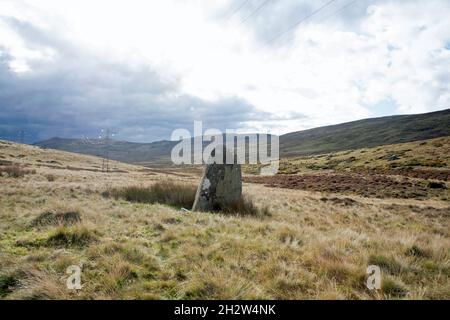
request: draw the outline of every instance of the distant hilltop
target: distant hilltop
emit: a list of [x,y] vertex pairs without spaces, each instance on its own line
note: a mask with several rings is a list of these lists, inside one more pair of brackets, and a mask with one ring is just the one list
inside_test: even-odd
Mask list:
[[[322,127],[290,133],[280,136],[280,157],[289,157],[319,154],[399,143],[435,138],[445,136],[450,136],[450,108],[446,110],[422,114],[389,116],[385,117],[365,119],[341,124]],[[171,150],[179,142],[171,141],[159,141],[151,143],[137,143],[124,141],[108,140],[108,144],[97,143],[93,140],[88,142],[82,139],[51,138],[34,144],[41,147],[97,156],[104,156],[107,150],[110,159],[128,163],[140,164],[163,165],[170,163]]]

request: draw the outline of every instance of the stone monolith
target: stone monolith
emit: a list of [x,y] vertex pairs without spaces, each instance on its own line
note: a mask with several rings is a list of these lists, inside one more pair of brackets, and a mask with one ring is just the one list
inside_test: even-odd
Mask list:
[[232,203],[239,201],[242,195],[242,182],[241,165],[236,163],[232,164],[219,164],[214,162],[206,165],[200,184],[197,191],[192,211],[215,211],[225,208]]

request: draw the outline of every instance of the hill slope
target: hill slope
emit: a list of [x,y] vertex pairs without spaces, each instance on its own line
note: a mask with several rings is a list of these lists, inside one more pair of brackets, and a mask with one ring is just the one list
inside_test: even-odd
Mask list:
[[[450,109],[425,114],[393,116],[361,120],[347,123],[316,128],[287,134],[280,136],[280,156],[289,157],[328,153],[332,152],[422,140],[446,136],[450,136]],[[170,164],[170,151],[177,142],[169,141],[161,141],[150,143],[138,143],[110,140],[106,143],[96,140],[86,142],[80,139],[68,139],[55,138],[35,144],[42,147],[99,156],[104,156],[107,152],[111,159],[129,163],[148,164]]]
[[424,114],[392,116],[362,120],[336,125],[323,127],[302,131],[287,134],[280,137],[280,151],[283,156],[295,156],[316,154],[370,147],[435,138],[450,135],[450,109]]
[[[101,171],[102,158],[33,147],[0,141],[0,299],[128,299],[270,299],[450,299],[450,214],[448,189],[429,189],[427,194],[418,184],[426,184],[427,180],[382,174],[358,174],[350,172],[331,172],[319,168],[336,158],[343,166],[352,155],[342,152],[329,159],[325,156],[315,156],[310,159],[284,159],[298,168],[314,165],[312,172],[301,175],[288,175],[298,183],[294,186],[282,176],[267,187],[261,184],[245,183],[242,191],[257,207],[269,209],[271,214],[262,218],[247,216],[187,211],[162,203],[135,202],[108,196],[110,189],[141,190],[160,182],[168,182],[190,188],[199,184],[199,176],[168,169],[164,172],[121,163],[111,163],[115,170],[107,174]],[[446,163],[439,170],[448,168],[449,139],[442,138],[437,141],[420,142],[355,151],[362,154],[371,166],[411,160],[408,148],[418,152],[421,165],[427,159]],[[380,290],[367,290],[366,285],[367,265],[380,265],[384,283]],[[82,264],[82,290],[67,290],[67,267]],[[22,176],[9,175],[12,163],[27,171]],[[397,155],[399,160],[384,162],[386,150]]]
[[168,141],[161,141],[150,143],[136,143],[124,141],[110,140],[93,140],[87,141],[80,139],[73,139],[53,138],[48,140],[34,144],[43,148],[61,150],[65,151],[104,157],[108,154],[109,158],[115,160],[127,163],[139,164],[140,163],[165,164],[170,162],[170,155],[173,147],[178,142]]

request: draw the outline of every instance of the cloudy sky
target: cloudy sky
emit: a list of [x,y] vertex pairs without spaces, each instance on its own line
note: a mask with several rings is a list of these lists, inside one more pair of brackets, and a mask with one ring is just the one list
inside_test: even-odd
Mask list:
[[333,0],[119,0],[115,1],[99,0],[0,0],[0,138],[17,140],[22,129],[25,133],[25,141],[32,142],[56,136],[77,138],[98,136],[101,129],[108,128],[117,133],[117,139],[144,142],[170,138],[171,132],[178,127],[192,130],[193,120],[202,120],[206,127],[237,129],[243,132],[260,131],[278,134],[375,116],[425,112],[450,108],[450,1],[446,0]]

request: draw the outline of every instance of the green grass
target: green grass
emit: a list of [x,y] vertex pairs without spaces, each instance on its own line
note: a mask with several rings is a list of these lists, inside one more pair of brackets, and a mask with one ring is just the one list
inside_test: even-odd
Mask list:
[[49,237],[45,241],[46,246],[53,246],[60,247],[58,246],[67,247],[73,246],[80,247],[86,246],[91,243],[96,241],[97,239],[95,232],[90,230],[85,227],[59,227],[49,235]]
[[6,296],[12,292],[14,287],[18,285],[18,281],[15,276],[11,274],[6,274],[8,275],[0,275],[0,298],[2,298]]
[[[174,207],[191,209],[194,203],[197,187],[192,185],[180,184],[169,181],[167,182],[160,182],[148,187],[136,186],[132,186],[121,188],[110,189],[102,193],[104,197],[112,197],[116,199],[123,199],[130,202],[154,204],[153,203],[165,204]],[[243,196],[240,200],[232,203],[224,207],[217,207],[212,211],[233,215],[261,217],[271,215],[267,206],[261,208],[256,206],[250,198]]]
[[221,207],[216,210],[226,214],[233,214],[243,216],[248,216],[259,217],[270,216],[270,212],[269,207],[265,206],[261,208],[256,206],[250,198],[244,196],[238,201],[234,202],[230,204],[226,207]]
[[389,297],[398,298],[405,297],[408,292],[408,290],[401,284],[391,279],[384,279],[382,285],[382,289],[383,293]]
[[393,275],[399,274],[402,270],[402,265],[399,263],[393,258],[380,255],[372,255],[369,259],[369,265],[376,265],[380,267],[383,271]]
[[195,198],[197,187],[190,185],[178,184],[171,182],[160,182],[149,187],[135,186],[126,187],[107,190],[102,194],[106,197],[112,197],[118,199],[120,198],[130,202],[147,203],[151,204],[156,203],[165,204],[180,208],[184,207],[190,209],[193,205]]
[[56,212],[46,211],[37,216],[31,223],[31,226],[38,226],[59,225],[72,225],[81,221],[81,217],[79,211]]
[[446,110],[423,114],[385,117],[361,120],[337,125],[323,127],[297,132],[287,134],[280,137],[280,152],[281,156],[300,156],[325,153],[371,147],[436,138],[450,135],[450,109]]
[[410,256],[418,258],[429,258],[432,256],[432,252],[429,250],[424,249],[417,246],[418,245],[413,245],[413,246],[407,249],[405,253],[408,256]]

